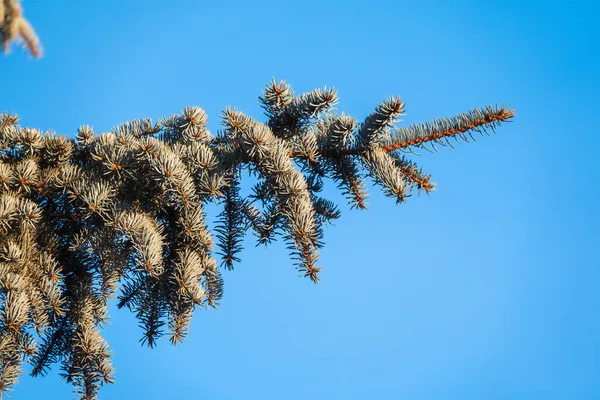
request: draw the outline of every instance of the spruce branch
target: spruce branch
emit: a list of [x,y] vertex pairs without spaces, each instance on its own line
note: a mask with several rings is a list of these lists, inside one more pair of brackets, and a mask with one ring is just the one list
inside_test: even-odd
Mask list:
[[415,162],[408,159],[404,156],[400,156],[390,153],[393,156],[396,166],[399,170],[410,183],[417,187],[418,190],[422,190],[428,194],[435,189],[435,184],[430,181],[432,175],[426,175],[421,168],[418,167]]
[[385,133],[387,128],[394,126],[395,123],[399,121],[399,117],[404,113],[405,103],[398,97],[390,97],[376,108],[364,121],[361,125],[358,131],[358,145],[361,147],[370,147],[377,144],[377,140],[379,136]]
[[219,216],[219,222],[215,228],[216,236],[219,241],[219,246],[222,250],[217,254],[221,255],[223,260],[222,265],[231,271],[234,267],[234,262],[241,262],[237,255],[242,249],[241,242],[246,230],[244,218],[242,210],[241,200],[239,196],[239,182],[237,176],[231,176],[228,180],[229,182],[224,191],[224,210]]
[[20,39],[28,49],[31,54],[37,58],[41,57],[42,51],[39,39],[35,31],[28,21],[23,16],[23,11],[19,0],[0,0],[0,42],[2,46],[3,52],[7,52],[10,44]]
[[[142,333],[140,342],[154,348],[163,335],[175,346],[187,337],[195,309],[217,307],[223,295],[222,269],[231,269],[239,261],[246,233],[253,232],[259,244],[269,245],[281,235],[300,274],[316,283],[320,278],[319,254],[324,244],[324,227],[341,216],[339,207],[323,196],[325,185],[333,180],[352,208],[366,209],[366,181],[368,177],[399,204],[407,200],[413,191],[431,192],[434,188],[431,177],[403,152],[469,137],[475,132],[484,134],[513,119],[515,112],[507,107],[483,107],[449,118],[403,128],[396,126],[405,106],[400,97],[390,97],[361,122],[348,114],[333,112],[338,97],[334,89],[320,89],[296,96],[289,83],[271,81],[259,99],[267,114],[264,123],[230,107],[221,114],[222,129],[214,137],[208,130],[207,116],[199,107],[187,107],[155,124],[149,119],[134,120],[98,135],[86,124],[71,138],[20,126],[16,115],[0,114],[0,394],[14,387],[26,359],[33,364],[33,375],[43,375],[52,364],[60,363],[63,377],[74,386],[81,399],[96,399],[102,385],[114,382],[109,348],[100,333],[107,320],[108,299],[117,296],[118,308],[127,308],[137,317]],[[210,201],[222,207],[213,233],[208,227],[204,206]],[[248,197],[241,194],[246,170],[257,181]],[[214,243],[221,261],[219,269],[212,247]]]
[[488,106],[484,108],[475,108],[465,113],[460,113],[451,118],[437,119],[426,123],[414,125],[406,128],[398,128],[393,130],[385,137],[381,146],[383,150],[387,152],[414,147],[421,147],[430,142],[444,144],[449,144],[449,139],[453,139],[458,142],[458,137],[466,142],[468,134],[474,140],[471,133],[475,132],[484,135],[491,131],[495,132],[495,130],[501,123],[510,121],[515,115],[514,111],[506,106],[498,107]]

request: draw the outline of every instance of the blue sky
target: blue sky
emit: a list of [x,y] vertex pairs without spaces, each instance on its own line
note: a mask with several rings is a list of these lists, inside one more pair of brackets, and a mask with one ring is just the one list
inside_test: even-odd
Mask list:
[[[129,119],[174,114],[190,103],[208,111],[211,131],[219,129],[219,112],[230,104],[260,119],[257,97],[271,77],[287,80],[299,92],[326,85],[338,88],[341,99],[339,109],[363,119],[386,96],[400,94],[407,103],[406,123],[420,122],[492,103],[508,103],[517,110],[516,122],[503,126],[497,135],[418,158],[439,186],[430,196],[418,196],[400,207],[373,188],[367,213],[342,207],[343,217],[326,231],[320,285],[298,278],[282,243],[264,250],[249,243],[235,272],[225,272],[225,296],[219,310],[197,312],[188,340],[174,349],[165,338],[155,350],[139,346],[140,328],[127,310],[114,311],[105,335],[114,352],[117,383],[103,388],[101,399],[559,399],[600,399],[600,273],[597,247],[600,241],[597,178],[599,61],[598,51],[600,7],[595,2],[401,1],[227,1],[24,1],[25,12],[42,39],[46,55],[37,62],[18,50],[0,60],[0,110],[18,112],[24,125],[71,135],[85,122],[101,132]],[[75,396],[54,370],[46,378],[23,378],[13,394],[14,400],[45,398],[67,399]],[[329,185],[328,194],[343,205],[343,198]]]

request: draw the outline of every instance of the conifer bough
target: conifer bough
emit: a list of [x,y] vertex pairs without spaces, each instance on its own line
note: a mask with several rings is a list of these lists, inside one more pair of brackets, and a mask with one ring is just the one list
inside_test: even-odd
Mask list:
[[21,40],[32,55],[37,58],[41,57],[42,51],[40,42],[33,28],[30,24],[23,16],[23,11],[19,0],[0,0],[0,42],[3,52],[7,52],[10,44],[15,41]]
[[[399,96],[386,99],[363,121],[332,111],[338,97],[334,90],[325,88],[296,96],[287,82],[270,82],[259,99],[266,113],[265,124],[229,107],[222,114],[223,130],[214,136],[207,131],[207,115],[198,107],[186,107],[181,114],[166,118],[155,124],[148,119],[131,121],[97,136],[89,126],[80,127],[74,139],[19,126],[16,115],[0,114],[0,395],[15,384],[25,361],[31,362],[33,375],[43,375],[53,363],[61,363],[62,376],[74,386],[82,399],[95,399],[102,384],[114,382],[109,347],[99,333],[107,318],[107,300],[118,295],[118,307],[133,310],[143,331],[142,342],[152,347],[166,332],[174,345],[186,337],[195,307],[215,307],[222,296],[223,279],[212,252],[213,239],[205,222],[204,203],[217,202],[223,206],[216,229],[216,244],[223,268],[231,269],[238,260],[243,236],[250,230],[266,245],[279,235],[285,240],[302,275],[318,282],[318,249],[322,246],[323,225],[341,215],[336,205],[320,196],[326,178],[335,182],[352,207],[366,207],[365,177],[369,177],[397,202],[404,202],[412,192],[434,190],[430,177],[404,155],[415,150],[467,140],[475,133],[485,134],[515,116],[510,107],[488,107],[410,127],[395,127],[405,108]],[[244,169],[258,179],[249,197],[240,195],[240,179]]]
[[[80,127],[74,139],[19,126],[16,115],[0,114],[0,397],[16,383],[25,360],[32,364],[32,375],[43,375],[53,363],[61,363],[61,375],[74,386],[81,399],[96,399],[101,385],[114,382],[109,348],[99,332],[107,320],[107,300],[118,295],[118,307],[133,310],[143,331],[141,342],[153,347],[166,332],[174,345],[186,337],[194,309],[198,307],[215,307],[221,297],[223,281],[212,251],[213,240],[205,222],[204,204],[214,202],[223,205],[215,231],[221,266],[230,270],[239,259],[243,237],[252,230],[261,244],[268,244],[279,235],[285,240],[302,275],[318,282],[318,250],[322,245],[323,225],[341,216],[336,204],[319,196],[326,179],[333,180],[353,207],[366,209],[365,177],[369,177],[400,204],[414,191],[430,192],[435,188],[428,175],[404,154],[467,140],[475,133],[486,134],[515,115],[509,107],[489,107],[405,128],[395,126],[405,108],[399,96],[386,99],[362,123],[350,116],[332,112],[338,96],[334,90],[325,88],[296,96],[287,83],[271,81],[260,99],[268,120],[264,124],[232,108],[222,114],[223,130],[213,137],[208,131],[206,114],[198,107],[187,107],[180,113],[153,124],[148,118],[127,123],[99,136],[88,126]],[[39,39],[23,15],[18,0],[0,0],[0,41],[5,52],[10,43],[20,38],[36,58],[41,55]],[[245,169],[258,180],[249,197],[240,196],[240,180]]]

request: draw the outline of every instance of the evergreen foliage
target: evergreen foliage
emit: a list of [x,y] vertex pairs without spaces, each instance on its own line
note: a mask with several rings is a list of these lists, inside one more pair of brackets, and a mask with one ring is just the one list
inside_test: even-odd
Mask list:
[[[107,301],[117,295],[119,308],[127,308],[136,314],[143,332],[141,341],[152,348],[165,333],[175,345],[186,337],[194,309],[217,306],[223,292],[221,273],[212,252],[213,238],[206,225],[204,207],[208,201],[223,205],[216,228],[216,244],[223,268],[232,269],[240,259],[243,236],[251,230],[261,243],[268,244],[278,236],[286,242],[300,274],[318,282],[318,251],[322,247],[323,225],[341,215],[335,204],[319,195],[327,178],[332,179],[346,196],[351,207],[366,208],[365,177],[369,177],[399,204],[416,191],[430,192],[435,188],[429,176],[404,155],[416,149],[467,141],[474,133],[485,134],[515,115],[508,107],[486,107],[448,118],[404,128],[396,127],[405,105],[397,96],[384,101],[363,122],[332,110],[338,99],[335,90],[324,88],[296,96],[287,83],[271,81],[260,98],[268,120],[264,124],[230,107],[222,113],[223,130],[214,137],[207,129],[207,116],[195,106],[155,123],[148,119],[131,121],[97,136],[89,126],[80,127],[74,139],[19,126],[16,115],[0,114],[0,394],[15,385],[25,359],[33,365],[33,375],[43,375],[53,363],[61,363],[63,377],[74,385],[82,399],[95,399],[101,384],[113,382],[109,348],[99,332],[107,318]],[[245,169],[259,181],[247,198],[240,195],[240,180]]]
[[20,5],[20,0],[0,0],[0,42],[3,52],[7,52],[10,44],[15,41],[22,41],[32,55],[36,58],[42,56],[42,51],[40,42],[33,28],[23,16],[22,8]]
[[[336,91],[327,87],[297,96],[286,82],[270,82],[259,99],[267,118],[264,124],[235,109],[227,108],[221,116],[223,128],[215,137],[207,130],[207,115],[198,107],[186,107],[182,112],[155,123],[148,119],[131,121],[97,136],[89,126],[81,126],[74,139],[19,126],[17,115],[0,114],[0,396],[15,385],[26,360],[31,364],[33,376],[45,374],[52,364],[60,363],[63,377],[74,386],[81,399],[96,399],[101,385],[114,382],[109,347],[99,332],[106,322],[108,301],[117,296],[118,308],[129,308],[139,320],[143,343],[153,348],[161,336],[168,335],[174,345],[185,339],[195,308],[216,307],[223,294],[223,279],[212,251],[215,243],[222,268],[231,269],[240,261],[243,237],[251,230],[260,244],[269,244],[279,236],[285,241],[301,275],[318,283],[318,253],[323,244],[323,226],[341,215],[336,204],[320,196],[326,180],[333,180],[352,208],[366,209],[366,178],[370,177],[387,195],[402,204],[414,191],[429,193],[435,189],[430,177],[406,156],[416,149],[436,150],[436,146],[471,140],[474,133],[485,134],[515,117],[510,107],[485,107],[447,118],[407,127],[397,127],[405,105],[399,97],[388,98],[361,122],[346,114],[333,111],[338,99]],[[39,40],[24,17],[18,0],[0,0],[0,41],[6,51],[8,45],[20,37],[35,57],[41,54]],[[206,225],[204,207],[210,201],[223,206],[215,230],[216,244]],[[239,193],[244,170],[258,179],[248,198]]]

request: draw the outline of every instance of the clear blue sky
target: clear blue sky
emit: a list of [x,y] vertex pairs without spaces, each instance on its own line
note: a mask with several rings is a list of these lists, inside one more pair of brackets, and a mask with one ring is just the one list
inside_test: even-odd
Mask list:
[[[175,349],[164,339],[154,351],[140,346],[138,324],[126,310],[114,311],[105,334],[113,349],[117,383],[104,388],[100,399],[600,399],[600,300],[598,152],[599,33],[600,7],[596,2],[486,1],[431,2],[421,1],[226,1],[24,1],[25,12],[43,40],[46,56],[37,62],[18,50],[0,60],[0,110],[19,112],[23,124],[70,135],[84,122],[102,132],[125,120],[174,114],[189,103],[208,111],[211,131],[219,128],[218,113],[229,104],[261,118],[257,97],[270,77],[287,80],[299,92],[326,85],[336,86],[342,99],[338,108],[362,119],[386,96],[400,94],[407,103],[406,123],[419,122],[495,102],[511,104],[517,111],[516,121],[501,128],[498,135],[420,158],[422,167],[432,174],[439,187],[431,196],[414,197],[402,207],[372,189],[368,213],[344,208],[342,218],[325,232],[327,245],[322,252],[322,282],[316,286],[298,277],[282,244],[265,250],[248,243],[241,266],[225,275],[225,296],[219,311],[197,312],[188,341]],[[73,399],[74,395],[54,369],[47,378],[22,378],[12,399]],[[342,200],[330,184],[330,198]]]

